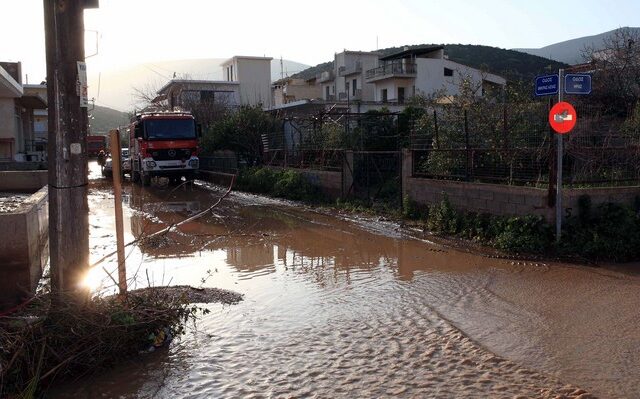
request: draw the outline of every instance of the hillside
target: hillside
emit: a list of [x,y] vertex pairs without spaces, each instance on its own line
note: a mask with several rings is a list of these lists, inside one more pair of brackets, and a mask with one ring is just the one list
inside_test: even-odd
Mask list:
[[[125,111],[132,110],[140,101],[134,94],[135,89],[141,90],[147,93],[156,91],[174,77],[181,79],[222,80],[222,69],[220,64],[226,60],[221,58],[210,58],[208,59],[197,59],[162,61],[140,64],[100,71],[93,68],[90,63],[88,67],[89,97],[95,97],[98,104],[112,108]],[[310,66],[287,60],[282,61],[283,67],[281,72],[280,59],[274,59],[271,63],[271,74],[272,80],[279,79],[283,74],[288,75],[304,70]]]
[[576,64],[584,62],[582,54],[585,48],[592,47],[596,49],[602,49],[604,39],[613,35],[620,29],[627,29],[631,31],[633,35],[640,35],[640,28],[634,27],[625,27],[591,36],[587,36],[552,44],[541,48],[535,49],[526,48],[514,50],[555,60],[569,64]]
[[[494,47],[477,45],[447,44],[445,48],[445,54],[453,61],[503,76],[509,80],[530,79],[539,74],[566,66],[565,64],[517,51],[498,48]],[[312,67],[293,76],[308,79],[323,71],[330,70],[333,62],[327,62]],[[404,47],[394,47],[377,50],[384,56],[389,55],[403,50]],[[413,48],[427,45],[427,44],[411,45],[405,47]]]
[[112,129],[117,128],[122,125],[128,124],[129,120],[129,117],[127,113],[115,110],[107,107],[97,106],[89,112],[89,121],[91,134],[100,134],[100,135],[108,133]]

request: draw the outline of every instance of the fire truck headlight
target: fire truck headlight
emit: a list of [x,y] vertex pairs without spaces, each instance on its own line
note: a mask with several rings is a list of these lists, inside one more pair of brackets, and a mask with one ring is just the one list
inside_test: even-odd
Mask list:
[[146,164],[147,168],[155,168],[156,166],[156,162],[154,161],[146,161]]
[[190,167],[195,169],[199,167],[199,160],[197,159],[191,159],[188,164],[189,164]]

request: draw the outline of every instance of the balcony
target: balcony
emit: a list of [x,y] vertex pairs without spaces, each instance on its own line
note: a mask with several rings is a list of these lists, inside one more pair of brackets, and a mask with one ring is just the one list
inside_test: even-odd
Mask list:
[[339,68],[339,76],[343,77],[361,73],[362,71],[362,66],[361,62],[357,62],[353,65],[349,66],[344,66]]
[[325,71],[318,75],[317,78],[318,83],[323,83],[333,81],[335,78],[335,73],[332,69],[331,71]]
[[417,73],[416,63],[394,63],[385,64],[373,69],[367,70],[366,73],[365,78],[368,83],[390,78],[415,78]]
[[351,91],[349,92],[340,92],[338,95],[338,100],[341,101],[357,101],[362,99],[362,90],[360,89],[356,89],[355,96]]

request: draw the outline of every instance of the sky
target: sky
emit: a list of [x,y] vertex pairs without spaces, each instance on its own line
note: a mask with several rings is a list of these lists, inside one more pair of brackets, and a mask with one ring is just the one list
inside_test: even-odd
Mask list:
[[[217,1],[212,0],[100,0],[100,8],[85,11],[85,46],[87,56],[96,53],[96,40],[99,53],[86,59],[90,70],[106,71],[133,64],[163,60],[201,58],[223,58],[239,55],[272,56],[312,65],[332,59],[334,53],[344,50],[368,50],[408,44],[433,43],[480,44],[505,48],[536,48],[578,37],[596,34],[624,26],[640,26],[640,0],[595,1],[508,0],[367,0],[278,1],[250,0]],[[45,77],[45,60],[42,0],[0,0],[0,61],[23,61],[23,74],[29,74],[29,83],[39,83]]]

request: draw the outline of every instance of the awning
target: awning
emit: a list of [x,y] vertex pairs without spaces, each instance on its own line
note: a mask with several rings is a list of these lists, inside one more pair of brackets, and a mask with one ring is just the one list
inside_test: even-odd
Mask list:
[[44,97],[39,94],[28,94],[16,99],[16,102],[21,106],[25,108],[36,109],[47,109],[47,101]]
[[23,89],[21,85],[13,79],[5,69],[0,66],[0,97],[9,98],[13,98],[20,97],[23,93]]

